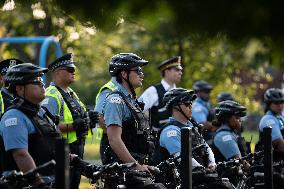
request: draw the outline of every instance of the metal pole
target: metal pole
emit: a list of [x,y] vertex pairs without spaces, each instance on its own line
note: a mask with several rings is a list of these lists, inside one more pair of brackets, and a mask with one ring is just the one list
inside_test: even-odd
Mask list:
[[264,188],[267,189],[273,189],[273,162],[272,145],[272,138],[271,134],[272,132],[272,128],[270,127],[265,127],[264,129],[263,127],[264,139]]
[[57,139],[56,144],[56,188],[61,189],[69,189],[70,182],[69,181],[69,158],[69,147],[66,139]]
[[186,127],[181,129],[181,189],[192,189],[192,150],[191,145],[192,147],[191,129]]

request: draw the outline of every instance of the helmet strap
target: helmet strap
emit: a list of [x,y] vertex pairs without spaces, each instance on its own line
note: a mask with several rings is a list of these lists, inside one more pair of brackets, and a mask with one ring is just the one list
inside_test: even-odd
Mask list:
[[26,91],[26,85],[22,86],[24,87],[23,99],[25,100],[26,98],[25,99]]
[[123,80],[125,80],[128,85],[129,88],[131,93],[135,99],[136,97],[136,93],[133,86],[130,82],[129,77],[130,72],[131,71],[127,70],[127,79],[125,79],[122,77]]
[[182,110],[180,106],[180,104],[176,107],[173,108],[175,109],[179,112],[188,120],[191,118],[187,116],[186,115]]

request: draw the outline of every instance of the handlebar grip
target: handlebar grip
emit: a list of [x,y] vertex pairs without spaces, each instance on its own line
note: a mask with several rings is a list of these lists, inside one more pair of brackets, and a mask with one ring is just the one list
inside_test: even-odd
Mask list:
[[39,172],[46,168],[50,166],[52,166],[56,165],[56,164],[55,160],[51,160],[43,164],[38,166],[34,169],[32,169],[26,172],[26,174],[25,172],[23,176],[26,177],[32,176],[34,173]]
[[22,177],[23,177],[23,172],[19,171],[19,172],[15,170],[11,171],[10,171],[3,175],[2,179],[5,180],[9,180],[16,179]]

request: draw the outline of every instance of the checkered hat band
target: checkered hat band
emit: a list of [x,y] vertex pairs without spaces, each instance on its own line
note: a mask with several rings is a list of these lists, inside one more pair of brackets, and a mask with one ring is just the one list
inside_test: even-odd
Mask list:
[[51,70],[53,70],[59,67],[71,64],[73,64],[73,62],[69,60],[64,60],[55,64],[51,67]]

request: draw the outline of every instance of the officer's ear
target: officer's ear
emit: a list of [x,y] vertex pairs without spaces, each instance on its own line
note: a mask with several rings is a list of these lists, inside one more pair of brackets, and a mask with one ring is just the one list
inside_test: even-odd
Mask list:
[[122,70],[120,74],[121,74],[122,78],[126,80],[128,76],[129,72],[125,70]]
[[24,85],[16,85],[15,88],[16,93],[19,95],[23,95],[24,93],[25,88]]

